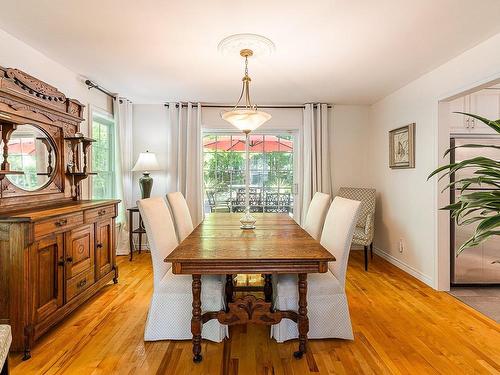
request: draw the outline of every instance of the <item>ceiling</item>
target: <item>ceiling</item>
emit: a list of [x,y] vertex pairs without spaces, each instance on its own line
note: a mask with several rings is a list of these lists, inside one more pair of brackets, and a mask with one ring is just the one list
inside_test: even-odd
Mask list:
[[252,79],[252,95],[255,102],[269,104],[300,103],[314,101],[344,104],[369,104],[374,102],[500,31],[500,0],[494,0],[302,0],[258,0],[250,1],[228,0],[211,1],[203,0],[172,1],[150,0],[37,0],[1,1],[0,28],[22,40],[74,71],[92,79],[111,91],[120,93],[137,103],[155,103],[183,100],[224,103],[234,102],[239,94],[243,63],[239,57],[224,57],[217,52],[217,45],[222,38],[234,33],[257,33],[270,38],[276,45],[276,52],[269,57],[253,58],[249,66]]

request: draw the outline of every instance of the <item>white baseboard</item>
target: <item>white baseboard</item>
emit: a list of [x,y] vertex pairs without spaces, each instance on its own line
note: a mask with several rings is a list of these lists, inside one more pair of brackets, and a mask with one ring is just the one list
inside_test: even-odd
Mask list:
[[418,270],[402,261],[398,259],[392,255],[374,246],[374,253],[381,257],[402,270],[431,287],[434,288],[432,278],[429,276],[424,274]]

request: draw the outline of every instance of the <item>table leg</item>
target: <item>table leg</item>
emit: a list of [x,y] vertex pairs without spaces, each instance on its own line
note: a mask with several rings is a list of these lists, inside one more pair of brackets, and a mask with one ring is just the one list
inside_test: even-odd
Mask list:
[[294,353],[294,357],[298,359],[302,358],[303,354],[306,353],[307,347],[307,334],[309,330],[309,322],[307,314],[307,273],[301,273],[298,275],[299,279],[298,283],[299,297],[298,322],[299,340],[299,350]]
[[272,302],[272,296],[273,292],[272,283],[272,275],[270,274],[265,274],[265,281],[264,288],[265,302]]
[[226,309],[227,313],[229,310],[229,306],[228,306],[230,302],[233,302],[234,288],[234,284],[233,275],[231,274],[227,274],[226,277],[225,293],[226,295]]
[[130,256],[130,261],[132,261],[133,257],[133,232],[132,234],[133,228],[133,212],[131,211],[129,211],[129,238]]
[[192,305],[192,315],[191,326],[193,350],[193,362],[198,363],[202,361],[201,348],[201,332],[202,328],[201,311],[201,275],[197,274],[193,274],[192,289],[193,300]]

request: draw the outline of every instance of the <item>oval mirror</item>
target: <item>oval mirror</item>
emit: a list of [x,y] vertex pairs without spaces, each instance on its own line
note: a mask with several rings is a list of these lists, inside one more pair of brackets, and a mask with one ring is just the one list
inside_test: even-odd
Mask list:
[[50,182],[55,172],[55,163],[56,157],[54,144],[48,135],[41,129],[33,125],[25,124],[27,125],[18,125],[16,130],[12,132],[10,140],[8,144],[8,160],[10,164],[10,169],[25,172],[21,175],[7,175],[7,177],[12,184],[26,191],[34,191],[44,187]]

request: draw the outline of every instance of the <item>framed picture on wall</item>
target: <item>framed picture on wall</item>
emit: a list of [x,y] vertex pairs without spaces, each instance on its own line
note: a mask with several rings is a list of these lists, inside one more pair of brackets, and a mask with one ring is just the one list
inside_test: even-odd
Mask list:
[[389,131],[389,167],[394,169],[415,168],[415,123],[414,123]]

